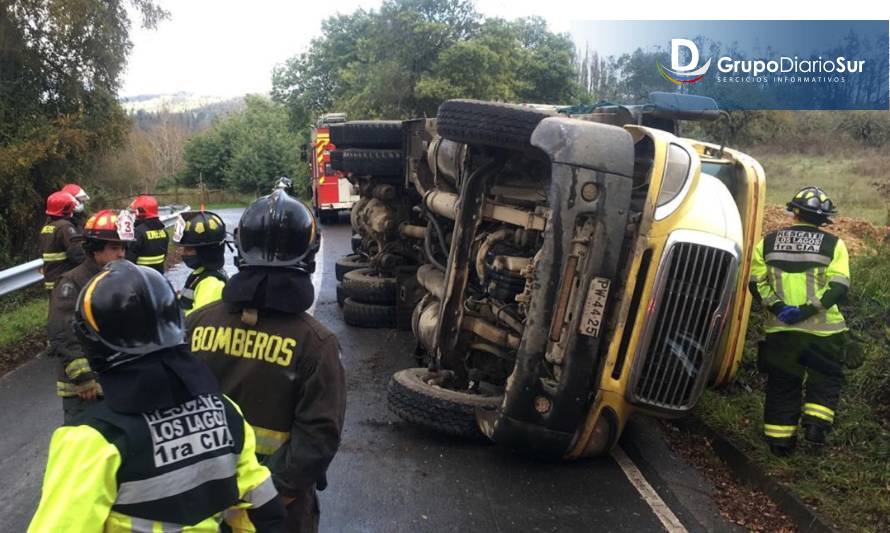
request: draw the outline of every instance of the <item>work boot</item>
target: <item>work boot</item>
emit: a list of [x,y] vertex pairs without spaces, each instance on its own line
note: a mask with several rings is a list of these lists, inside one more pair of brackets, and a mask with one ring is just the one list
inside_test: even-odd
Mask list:
[[778,457],[788,457],[793,453],[795,445],[795,440],[789,440],[785,442],[770,442],[769,445],[770,452],[774,455]]
[[818,446],[823,446],[826,441],[826,435],[829,429],[824,426],[819,424],[804,424],[804,437],[808,444]]

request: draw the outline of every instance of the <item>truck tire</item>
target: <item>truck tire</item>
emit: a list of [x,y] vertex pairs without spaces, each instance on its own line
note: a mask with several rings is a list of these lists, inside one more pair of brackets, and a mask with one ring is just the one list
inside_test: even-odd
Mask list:
[[349,297],[358,302],[376,304],[395,305],[397,297],[397,281],[395,277],[386,277],[381,275],[372,268],[362,268],[346,272],[342,281],[343,292]]
[[344,306],[345,302],[347,296],[343,290],[341,282],[336,285],[336,298],[338,306],[342,308]]
[[319,222],[323,225],[336,225],[339,221],[339,212],[337,211],[323,210],[325,211],[320,211],[319,215],[317,218]]
[[362,256],[358,254],[351,254],[343,256],[336,261],[335,266],[335,276],[338,281],[342,281],[347,272],[361,268],[365,268],[369,266],[369,262]]
[[364,328],[394,328],[396,324],[396,307],[393,305],[385,305],[371,304],[358,302],[349,297],[344,300],[343,313],[344,321],[347,325]]
[[410,368],[398,372],[393,375],[387,387],[387,403],[390,410],[399,417],[414,424],[446,434],[475,439],[484,438],[477,424],[475,412],[477,408],[490,409],[497,409],[501,403],[502,397],[476,395],[454,391],[429,383],[429,378],[437,374],[425,368]]
[[529,149],[532,132],[543,119],[554,115],[554,113],[517,105],[471,100],[457,99],[446,101],[439,106],[437,117],[437,131],[441,137],[457,142],[469,144],[478,144],[517,150]]
[[354,148],[352,149],[336,149],[330,152],[331,164],[333,169],[360,175],[385,176],[403,176],[404,164],[402,150],[382,149],[366,149]]
[[402,149],[402,122],[397,120],[380,120],[378,121],[352,121],[340,124],[331,125],[329,129],[331,142],[338,148],[387,148]]

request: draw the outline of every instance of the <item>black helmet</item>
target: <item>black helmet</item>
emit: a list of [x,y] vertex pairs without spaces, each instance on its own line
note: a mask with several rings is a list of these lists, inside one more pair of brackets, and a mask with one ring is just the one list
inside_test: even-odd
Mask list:
[[91,279],[80,293],[75,310],[74,325],[79,338],[85,345],[92,368],[101,372],[149,353],[185,344],[184,318],[173,288],[163,275],[152,268],[139,266],[125,260],[118,260],[110,263],[98,274]]
[[239,223],[236,241],[239,254],[239,267],[263,266],[280,267],[299,267],[305,269],[314,259],[314,254],[318,247],[316,222],[310,210],[299,200],[290,196],[284,190],[279,189],[254,201],[243,213]]
[[190,211],[181,213],[177,221],[173,239],[174,243],[181,246],[199,247],[213,245],[219,245],[225,242],[226,236],[226,229],[222,218],[210,211]]
[[838,213],[832,201],[828,196],[821,188],[813,186],[808,186],[797,192],[791,201],[786,204],[787,209],[795,214],[804,216],[808,215],[812,218],[824,221],[829,217]]

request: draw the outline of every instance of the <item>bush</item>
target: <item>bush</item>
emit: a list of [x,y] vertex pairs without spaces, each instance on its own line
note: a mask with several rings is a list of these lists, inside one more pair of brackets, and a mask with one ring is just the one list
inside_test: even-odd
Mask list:
[[881,147],[890,142],[890,119],[885,112],[857,112],[845,113],[838,127],[844,133],[848,135],[853,139],[872,147]]

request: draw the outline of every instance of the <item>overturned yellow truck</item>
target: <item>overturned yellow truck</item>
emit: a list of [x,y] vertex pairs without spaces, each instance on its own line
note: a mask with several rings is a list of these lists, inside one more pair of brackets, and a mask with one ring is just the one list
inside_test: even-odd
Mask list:
[[765,185],[764,169],[753,158],[729,148],[680,137],[680,121],[717,119],[721,113],[712,99],[656,92],[644,106],[607,105],[568,116],[555,108],[462,100],[445,101],[436,118],[404,122],[405,186],[413,188],[422,200],[418,210],[425,222],[422,259],[415,276],[422,295],[410,318],[423,366],[396,372],[388,386],[388,407],[404,420],[455,435],[483,435],[501,445],[547,456],[577,458],[606,453],[617,441],[631,415],[641,412],[661,418],[683,415],[695,405],[705,387],[721,385],[732,379],[741,357],[751,301],[746,289],[752,250],[760,237]]

